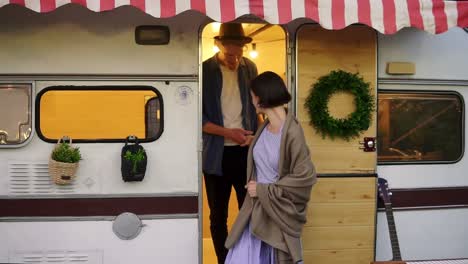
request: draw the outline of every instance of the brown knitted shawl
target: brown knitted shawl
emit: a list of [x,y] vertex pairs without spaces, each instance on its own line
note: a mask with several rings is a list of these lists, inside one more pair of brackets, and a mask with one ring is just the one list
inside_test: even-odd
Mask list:
[[[292,115],[288,114],[284,126],[280,145],[279,178],[277,182],[270,184],[263,184],[257,183],[257,198],[252,198],[247,194],[238,216],[226,241],[226,247],[231,248],[239,238],[249,221],[251,222],[252,233],[258,238],[272,246],[289,254],[295,263],[303,258],[300,238],[303,227],[306,222],[307,205],[312,187],[316,181],[315,169],[311,161],[309,150],[306,144],[303,131],[299,123]],[[253,147],[262,131],[268,123],[268,121],[258,130],[249,150],[247,169],[247,181],[256,178],[252,153]]]

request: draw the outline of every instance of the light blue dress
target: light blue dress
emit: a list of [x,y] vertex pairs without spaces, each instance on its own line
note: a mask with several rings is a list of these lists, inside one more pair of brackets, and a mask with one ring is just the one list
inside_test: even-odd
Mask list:
[[[276,134],[271,133],[265,126],[253,149],[253,155],[258,183],[275,183],[278,179],[278,167],[282,129]],[[230,249],[226,259],[225,264],[275,264],[275,255],[274,248],[254,236],[250,229],[250,224],[248,224],[236,244]]]

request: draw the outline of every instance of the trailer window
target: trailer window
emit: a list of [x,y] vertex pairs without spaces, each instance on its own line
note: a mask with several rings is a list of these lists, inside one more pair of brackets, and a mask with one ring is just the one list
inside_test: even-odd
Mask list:
[[380,91],[379,93],[378,106],[378,162],[383,163],[395,163],[406,162],[410,163],[429,162],[455,162],[461,158],[463,150],[463,104],[459,95],[454,93],[436,93]]
[[49,142],[54,142],[65,135],[72,138],[74,142],[122,142],[130,135],[137,136],[140,141],[145,142],[156,140],[161,134],[163,129],[162,100],[160,93],[154,87],[138,86],[101,86],[85,87],[56,86],[46,88],[39,93],[37,107],[38,118],[37,132],[42,139]]
[[30,138],[32,131],[32,84],[13,84],[0,84],[0,147],[5,146],[11,147],[13,146],[20,147]]

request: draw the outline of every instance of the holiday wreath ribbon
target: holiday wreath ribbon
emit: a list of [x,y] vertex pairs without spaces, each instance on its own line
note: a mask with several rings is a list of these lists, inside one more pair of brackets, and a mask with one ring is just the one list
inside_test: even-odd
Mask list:
[[[358,136],[363,131],[368,129],[371,123],[372,118],[372,114],[375,108],[374,99],[370,92],[370,84],[364,81],[362,77],[358,75],[340,70],[332,71],[327,75],[320,77],[311,90],[306,100],[304,105],[308,112],[310,119],[310,123],[324,138],[328,136],[333,139],[337,137],[349,140]],[[355,111],[349,114],[347,118],[335,118],[330,115],[328,105],[331,95],[339,91],[348,92],[354,95],[354,102],[356,107]]]

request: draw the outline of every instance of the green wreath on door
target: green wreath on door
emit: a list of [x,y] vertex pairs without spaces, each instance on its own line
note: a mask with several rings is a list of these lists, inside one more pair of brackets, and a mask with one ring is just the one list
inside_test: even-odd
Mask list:
[[[340,70],[332,71],[327,75],[320,77],[311,90],[305,102],[305,107],[309,113],[310,123],[324,138],[328,135],[331,139],[338,138],[342,138],[348,141],[351,139],[359,136],[361,132],[367,130],[371,124],[372,114],[375,108],[374,99],[370,92],[370,84],[364,81],[362,77],[357,74],[347,72]],[[347,118],[335,118],[330,115],[328,105],[331,95],[339,91],[348,92],[354,95],[354,102],[356,107],[355,111],[349,114]]]

